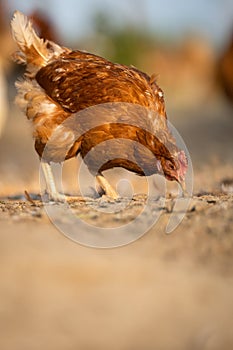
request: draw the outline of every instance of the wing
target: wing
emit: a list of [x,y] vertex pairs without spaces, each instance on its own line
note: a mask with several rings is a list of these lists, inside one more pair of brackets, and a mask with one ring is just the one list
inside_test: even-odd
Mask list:
[[60,58],[40,69],[35,78],[39,84],[52,99],[61,105],[63,109],[69,112],[74,113],[91,106],[109,102],[125,102],[138,104],[155,110],[155,97],[153,91],[154,87],[150,83],[150,78],[145,74],[133,68],[122,65],[112,63],[98,56],[78,51],[60,56]]

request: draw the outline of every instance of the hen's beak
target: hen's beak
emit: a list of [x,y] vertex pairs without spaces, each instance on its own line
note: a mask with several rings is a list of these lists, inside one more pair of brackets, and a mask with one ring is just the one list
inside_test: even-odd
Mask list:
[[186,184],[184,179],[180,179],[179,182],[179,184],[182,190],[182,195],[183,197],[187,197],[188,195],[188,193],[186,189]]

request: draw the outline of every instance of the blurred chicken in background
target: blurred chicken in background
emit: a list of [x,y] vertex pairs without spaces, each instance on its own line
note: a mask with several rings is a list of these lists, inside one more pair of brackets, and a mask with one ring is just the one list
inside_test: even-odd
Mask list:
[[223,91],[228,99],[233,103],[233,32],[229,43],[220,58],[218,63],[217,72],[218,76],[218,80]]
[[41,10],[34,10],[28,17],[30,18],[37,33],[40,38],[46,39],[50,41],[59,42],[59,38],[54,26],[51,22],[51,20],[45,13],[40,11]]

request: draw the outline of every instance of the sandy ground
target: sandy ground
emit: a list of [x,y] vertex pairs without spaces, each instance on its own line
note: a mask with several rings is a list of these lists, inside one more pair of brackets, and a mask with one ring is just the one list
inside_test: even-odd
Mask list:
[[[40,201],[28,202],[23,197],[24,189],[31,193],[38,193],[38,163],[30,135],[30,128],[16,110],[11,114],[3,137],[0,141],[0,257],[0,348],[5,350],[64,349],[104,349],[145,350],[204,349],[213,350],[233,348],[232,324],[233,320],[233,203],[232,191],[233,183],[233,126],[232,109],[224,104],[210,107],[206,105],[196,110],[186,111],[171,111],[172,121],[183,137],[191,155],[194,169],[194,193],[185,218],[175,231],[168,236],[163,230],[171,214],[169,210],[170,202],[161,208],[160,222],[140,239],[124,247],[111,249],[95,249],[82,246],[66,238],[50,222]],[[129,220],[144,203],[144,198],[140,197],[118,217],[118,221]],[[93,209],[86,210],[84,204],[72,204],[77,215],[84,213],[92,222],[101,221],[104,214],[93,215]]]

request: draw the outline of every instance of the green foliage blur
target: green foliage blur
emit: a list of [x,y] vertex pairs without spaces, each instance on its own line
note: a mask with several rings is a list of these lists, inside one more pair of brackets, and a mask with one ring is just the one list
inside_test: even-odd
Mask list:
[[129,24],[125,24],[121,27],[118,26],[111,22],[106,14],[101,11],[94,16],[93,20],[95,32],[95,36],[104,38],[105,45],[103,45],[102,52],[103,56],[114,62],[129,65],[134,65],[140,68],[142,60],[142,55],[149,51],[157,46],[158,40],[155,35],[150,32],[146,29],[142,29],[141,27],[137,27],[131,23]]

